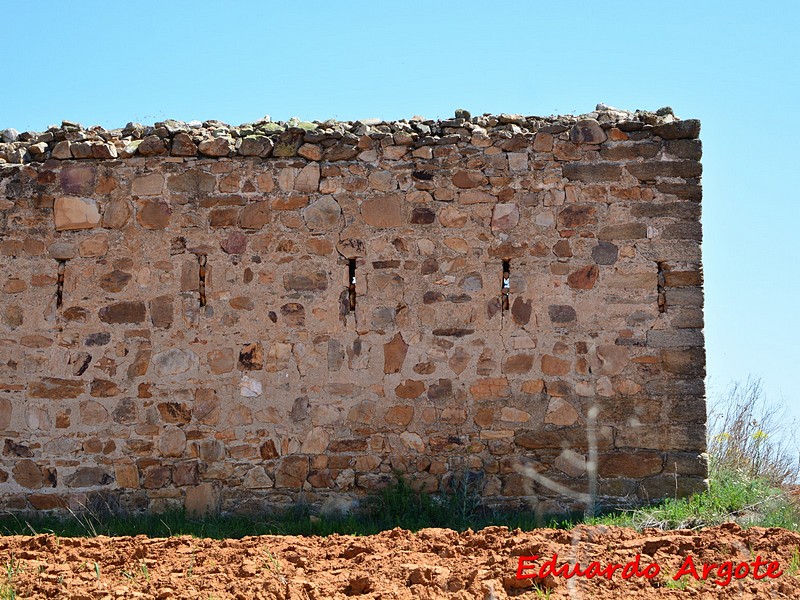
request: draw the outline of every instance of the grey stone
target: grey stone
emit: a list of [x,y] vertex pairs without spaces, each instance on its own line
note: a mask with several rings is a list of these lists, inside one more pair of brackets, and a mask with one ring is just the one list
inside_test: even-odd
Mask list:
[[618,248],[615,244],[608,242],[602,241],[592,248],[592,257],[597,265],[612,265],[617,261],[618,255]]
[[704,346],[704,338],[703,331],[699,329],[682,329],[680,330],[652,330],[647,332],[647,347],[658,348],[685,347]]
[[11,128],[6,128],[8,129],[3,130],[0,136],[3,142],[7,142],[8,143],[12,142],[16,142],[19,136],[19,132],[15,129]]
[[166,351],[154,354],[151,360],[156,373],[161,377],[180,374],[197,368],[199,361],[197,355],[190,350],[175,349],[171,349]]

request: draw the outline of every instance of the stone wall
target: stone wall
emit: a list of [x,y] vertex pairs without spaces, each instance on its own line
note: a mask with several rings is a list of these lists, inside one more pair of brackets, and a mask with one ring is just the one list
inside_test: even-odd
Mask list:
[[543,118],[508,115],[472,117],[463,110],[447,121],[272,123],[268,119],[234,128],[219,122],[166,123],[107,131],[66,122],[43,133],[5,131],[0,150],[0,288],[0,501],[7,510],[77,509],[98,500],[122,509],[257,510],[302,500],[320,505],[330,498],[358,498],[402,474],[415,486],[436,493],[467,480],[491,505],[526,505],[549,511],[575,508],[576,499],[552,491],[539,476],[583,494],[592,471],[589,438],[595,436],[600,500],[610,505],[702,490],[706,473],[700,205],[699,121],[675,119],[670,110],[630,113],[601,106],[588,116]]

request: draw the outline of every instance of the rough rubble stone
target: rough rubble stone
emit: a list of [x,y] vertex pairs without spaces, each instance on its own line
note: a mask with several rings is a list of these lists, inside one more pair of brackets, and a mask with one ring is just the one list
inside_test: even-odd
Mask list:
[[55,229],[60,231],[69,230],[91,229],[97,226],[100,221],[100,214],[95,200],[87,198],[64,197],[60,197],[55,199],[54,210]]

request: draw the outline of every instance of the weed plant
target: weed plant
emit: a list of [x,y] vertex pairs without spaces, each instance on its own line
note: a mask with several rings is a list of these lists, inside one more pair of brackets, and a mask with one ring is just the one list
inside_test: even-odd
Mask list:
[[698,528],[734,521],[743,526],[781,527],[794,530],[800,529],[800,509],[796,487],[800,464],[795,425],[780,406],[766,401],[760,381],[749,378],[745,383],[736,383],[710,403],[708,424],[709,486],[706,491],[685,499],[669,499],[655,506],[607,515],[590,522],[628,526],[637,528],[654,527],[665,529],[682,528]]

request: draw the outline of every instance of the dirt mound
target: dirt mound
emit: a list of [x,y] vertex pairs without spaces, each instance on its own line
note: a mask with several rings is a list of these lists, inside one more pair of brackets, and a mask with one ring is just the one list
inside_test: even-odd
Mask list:
[[[699,531],[635,531],[623,528],[583,525],[571,530],[510,531],[502,526],[460,533],[444,529],[426,529],[417,533],[396,529],[372,536],[335,536],[325,537],[265,536],[223,540],[199,539],[186,536],[161,539],[138,537],[59,538],[52,535],[0,537],[0,556],[6,569],[0,584],[0,598],[12,597],[11,587],[19,598],[158,598],[236,598],[276,598],[297,600],[357,597],[393,599],[478,598],[486,600],[508,598],[637,598],[800,598],[800,534],[780,529],[743,529],[731,524]],[[694,579],[691,568],[701,578],[704,566],[712,563],[705,580]],[[688,574],[679,581],[671,579],[682,568]]]

